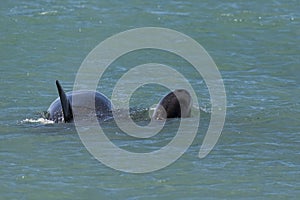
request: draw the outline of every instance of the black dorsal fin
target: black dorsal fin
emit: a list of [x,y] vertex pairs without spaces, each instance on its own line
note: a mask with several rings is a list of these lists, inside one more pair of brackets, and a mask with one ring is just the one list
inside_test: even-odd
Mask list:
[[71,106],[70,102],[67,97],[63,89],[58,80],[56,80],[56,84],[60,99],[62,107],[63,114],[64,118],[64,122],[67,123],[72,121],[73,119],[72,109]]

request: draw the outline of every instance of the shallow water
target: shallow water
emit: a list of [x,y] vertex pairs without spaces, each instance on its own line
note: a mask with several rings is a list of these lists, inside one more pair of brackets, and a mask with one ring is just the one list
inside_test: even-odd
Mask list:
[[[147,2],[127,1],[70,1],[65,2],[55,1],[1,1],[0,64],[1,77],[0,125],[0,199],[176,199],[245,199],[297,199],[300,193],[299,125],[300,113],[300,69],[300,29],[299,14],[300,6],[298,0],[286,1],[171,1],[167,2],[151,1]],[[179,71],[188,74],[199,99],[200,107],[207,112],[201,113],[200,127],[197,136],[192,145],[182,157],[170,166],[161,170],[144,174],[133,174],[117,171],[107,167],[91,156],[81,142],[72,124],[47,124],[40,122],[34,123],[57,96],[54,80],[59,79],[67,92],[72,90],[76,72],[86,56],[98,43],[115,34],[129,29],[147,26],[154,26],[170,28],[185,33],[204,46],[216,63],[223,77],[227,98],[227,113],[225,125],[221,137],[212,152],[202,160],[198,158],[198,152],[209,123],[210,112],[209,95],[204,82],[188,67],[186,62],[171,55],[153,51],[132,53],[112,64],[111,69],[104,75],[98,90],[110,97],[115,81],[130,67],[154,61],[171,65]],[[165,136],[161,134],[152,139],[143,140],[133,139],[119,133],[114,123],[105,123],[105,129],[113,142],[123,148],[138,152],[159,148],[170,141],[177,124],[177,120],[172,120],[167,124]],[[154,105],[166,92],[165,88],[154,85],[148,85],[134,93],[131,105],[141,108]],[[32,122],[23,122],[27,119]]]

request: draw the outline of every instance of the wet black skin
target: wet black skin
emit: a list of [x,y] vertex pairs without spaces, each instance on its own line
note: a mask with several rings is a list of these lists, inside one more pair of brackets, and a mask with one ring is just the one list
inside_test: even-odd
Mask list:
[[[69,92],[65,93],[58,80],[56,84],[59,96],[49,107],[46,114],[46,118],[55,122],[56,123],[64,122],[69,123],[73,122],[73,110],[76,106],[76,110],[80,115],[80,117],[85,118],[93,117],[96,115],[99,121],[107,119],[112,118],[112,104],[110,100],[103,94],[95,91],[81,91]],[[163,120],[169,118],[181,118],[190,117],[191,113],[192,100],[190,94],[186,90],[182,89],[178,89],[169,93],[162,98],[156,108],[152,116],[153,119],[158,120]],[[72,103],[72,98],[76,97],[76,104]],[[94,107],[93,102],[95,105]]]
[[153,119],[159,120],[163,120],[169,118],[183,118],[190,117],[191,115],[192,99],[190,95],[186,90],[182,89],[178,89],[169,93],[162,99],[161,99],[154,112],[152,116]]
[[[91,115],[96,115],[99,120],[105,119],[111,116],[112,105],[109,99],[103,94],[98,92],[92,91],[81,91],[69,92],[65,93],[60,85],[59,81],[56,81],[56,84],[59,96],[56,100],[55,99],[49,107],[46,115],[47,119],[54,121],[55,123],[64,122],[66,123],[73,122],[73,115],[72,106],[74,106],[81,112],[79,112],[82,116],[91,117]],[[76,105],[72,105],[72,100],[76,95]],[[94,111],[94,107],[91,103],[95,103],[96,112]]]

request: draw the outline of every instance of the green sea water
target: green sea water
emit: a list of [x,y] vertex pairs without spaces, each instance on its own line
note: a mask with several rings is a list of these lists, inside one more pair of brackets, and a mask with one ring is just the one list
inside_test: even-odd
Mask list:
[[[299,0],[227,1],[174,1],[95,1],[54,1],[5,1],[0,2],[0,97],[0,199],[153,199],[298,199],[300,192],[300,55],[300,4]],[[209,123],[210,111],[209,93],[201,77],[197,76],[185,61],[164,52],[146,50],[126,55],[112,65],[98,86],[98,90],[110,97],[115,83],[128,68],[144,63],[156,61],[171,65],[180,72],[188,74],[199,99],[199,105],[202,110],[199,130],[194,142],[181,158],[171,165],[158,171],[144,174],[133,174],[111,169],[95,159],[86,149],[80,140],[75,128],[69,124],[48,124],[28,122],[36,120],[57,96],[55,80],[60,80],[66,91],[72,90],[77,71],[85,58],[94,47],[106,38],[123,31],[141,27],[161,27],[173,29],[191,37],[203,46],[215,61],[223,78],[227,97],[227,112],[224,128],[217,144],[208,156],[203,159],[198,159],[198,153]],[[170,120],[164,134],[145,140],[131,139],[119,133],[114,123],[104,123],[104,128],[116,145],[137,152],[152,149],[157,149],[168,143],[173,136],[178,120]],[[159,100],[166,92],[165,88],[153,84],[139,89],[133,96],[131,106],[142,107],[151,105]]]

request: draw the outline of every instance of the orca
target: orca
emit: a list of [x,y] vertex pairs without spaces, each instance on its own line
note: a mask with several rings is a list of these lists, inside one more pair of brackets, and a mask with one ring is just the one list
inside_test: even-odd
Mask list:
[[[87,91],[74,91],[65,93],[59,81],[56,79],[56,85],[59,97],[52,102],[47,111],[45,115],[46,119],[54,121],[56,123],[71,123],[74,119],[73,114],[73,110],[76,106],[76,110],[79,115],[79,117],[83,119],[87,119],[96,115],[99,121],[103,121],[114,118],[112,113],[113,107],[111,101],[103,94],[99,92],[86,90]],[[152,119],[157,120],[164,120],[168,118],[185,118],[191,116],[192,98],[188,91],[183,89],[177,89],[172,91],[163,97],[158,104],[153,112]],[[76,104],[72,103],[72,98],[76,98]]]
[[159,103],[156,107],[153,113],[152,118],[156,120],[164,120],[168,118],[186,118],[191,116],[192,99],[191,96],[187,90],[183,89],[177,89],[173,91],[172,91],[162,98]]
[[[56,123],[63,122],[68,123],[73,122],[73,112],[72,106],[75,106],[79,111],[81,117],[91,117],[91,115],[96,115],[99,120],[104,120],[112,116],[112,106],[111,102],[104,94],[94,91],[77,91],[69,92],[65,93],[61,85],[57,79],[56,84],[59,97],[52,102],[48,109],[46,114],[46,118],[55,122]],[[76,100],[76,105],[72,104],[72,98],[76,97],[77,101]]]

